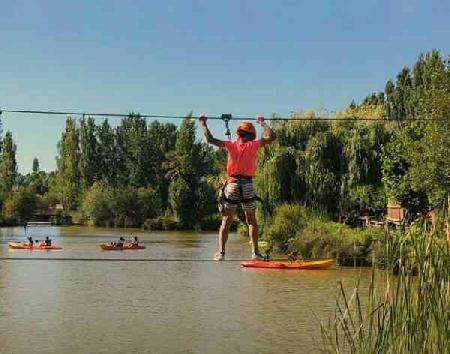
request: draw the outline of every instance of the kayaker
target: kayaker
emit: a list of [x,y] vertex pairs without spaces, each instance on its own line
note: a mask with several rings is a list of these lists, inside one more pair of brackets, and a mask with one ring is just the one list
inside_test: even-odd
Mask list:
[[123,237],[120,237],[119,240],[120,241],[116,243],[116,246],[121,247],[123,247],[125,240]]
[[266,261],[269,261],[270,259],[270,257],[271,249],[266,249],[264,258],[265,258]]
[[46,246],[50,246],[52,245],[52,241],[47,235],[44,241],[44,245]]
[[256,139],[256,130],[253,124],[248,121],[242,121],[237,130],[238,139],[235,141],[228,140],[224,141],[214,138],[207,125],[207,116],[201,115],[198,119],[203,129],[207,142],[220,148],[227,150],[228,154],[227,175],[227,183],[223,191],[222,216],[222,221],[219,232],[218,250],[214,256],[214,260],[220,261],[225,259],[225,248],[230,228],[239,205],[241,206],[244,211],[249,234],[252,241],[252,259],[259,260],[264,260],[264,257],[259,253],[258,244],[258,228],[255,213],[256,204],[255,201],[256,196],[252,178],[255,174],[257,153],[259,149],[275,140],[276,136],[274,132],[265,122],[263,117],[257,117],[257,121],[264,130],[264,137],[261,139]]
[[31,236],[28,236],[27,239],[29,243],[30,246],[33,246],[34,245],[34,241]]
[[298,260],[298,251],[295,251],[291,252],[288,256],[288,258],[290,262],[294,262]]
[[137,235],[136,237],[135,235],[132,239],[132,240],[131,244],[135,246],[138,246],[139,243]]

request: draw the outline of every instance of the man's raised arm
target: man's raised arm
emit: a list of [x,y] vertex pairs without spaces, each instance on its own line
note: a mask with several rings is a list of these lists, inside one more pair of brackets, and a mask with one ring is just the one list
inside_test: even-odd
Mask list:
[[270,126],[268,126],[264,119],[265,118],[261,116],[257,116],[257,121],[264,130],[264,136],[261,140],[261,145],[263,146],[269,144],[275,140],[276,139],[276,135],[275,133]]
[[220,148],[224,147],[225,146],[225,142],[218,139],[214,138],[207,125],[207,119],[206,115],[200,115],[198,119],[203,129],[204,135],[206,138],[207,142]]

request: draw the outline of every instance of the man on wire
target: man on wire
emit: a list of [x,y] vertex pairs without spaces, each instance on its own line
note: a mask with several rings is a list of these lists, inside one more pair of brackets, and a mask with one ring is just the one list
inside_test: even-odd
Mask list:
[[227,183],[223,191],[222,223],[219,232],[219,240],[218,251],[214,256],[214,260],[220,261],[225,259],[225,248],[228,237],[230,227],[239,205],[241,205],[244,211],[249,233],[252,243],[252,259],[259,260],[264,260],[264,257],[259,253],[258,244],[258,228],[255,215],[256,201],[255,189],[252,180],[256,170],[256,162],[258,150],[265,145],[270,143],[275,140],[276,136],[274,132],[265,122],[263,117],[257,117],[257,121],[264,130],[264,137],[261,139],[256,139],[256,130],[253,124],[248,121],[242,121],[237,130],[238,139],[234,141],[229,140],[223,141],[214,138],[207,125],[207,116],[201,115],[198,119],[203,129],[207,142],[216,146],[227,150],[228,154],[227,175]]

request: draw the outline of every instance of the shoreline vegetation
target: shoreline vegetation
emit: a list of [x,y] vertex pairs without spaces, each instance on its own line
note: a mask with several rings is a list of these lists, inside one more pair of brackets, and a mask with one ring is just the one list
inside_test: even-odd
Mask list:
[[[278,140],[262,150],[258,158],[258,173],[255,177],[256,190],[264,202],[257,210],[262,238],[272,247],[283,252],[298,251],[303,258],[334,257],[346,264],[371,265],[383,246],[383,230],[374,228],[361,229],[358,225],[362,216],[384,223],[388,200],[392,200],[406,210],[404,229],[433,212],[432,227],[439,238],[450,240],[450,230],[447,206],[450,199],[450,162],[447,155],[450,149],[450,63],[437,50],[419,56],[412,68],[403,68],[394,80],[387,80],[384,92],[370,94],[359,103],[352,102],[348,108],[323,120],[312,112],[292,113],[294,120],[272,121]],[[73,223],[103,227],[140,227],[150,230],[217,230],[220,223],[215,197],[217,190],[225,180],[226,154],[196,139],[196,122],[189,113],[179,127],[172,123],[148,122],[137,113],[132,112],[115,126],[106,119],[100,123],[90,116],[78,120],[68,117],[58,144],[57,169],[50,172],[40,171],[38,158],[34,159],[31,174],[18,174],[15,156],[17,147],[10,132],[3,137],[0,159],[0,225],[18,225],[30,220],[51,220],[60,224]],[[241,233],[246,226],[236,224]]]
[[383,251],[386,261],[385,270],[379,270],[374,265],[369,290],[360,288],[358,281],[352,293],[345,292],[343,284],[339,284],[339,292],[334,316],[326,323],[321,323],[321,334],[324,353],[450,353],[450,246],[423,225],[417,225],[407,234],[402,233],[391,235],[387,233]]

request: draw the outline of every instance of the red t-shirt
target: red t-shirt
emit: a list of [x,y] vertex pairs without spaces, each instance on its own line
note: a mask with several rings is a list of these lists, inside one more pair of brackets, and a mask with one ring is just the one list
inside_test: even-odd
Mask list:
[[229,177],[233,175],[254,176],[256,169],[256,165],[257,153],[261,146],[261,140],[254,140],[249,142],[229,141],[225,141],[225,148],[228,152],[228,156],[227,173]]

